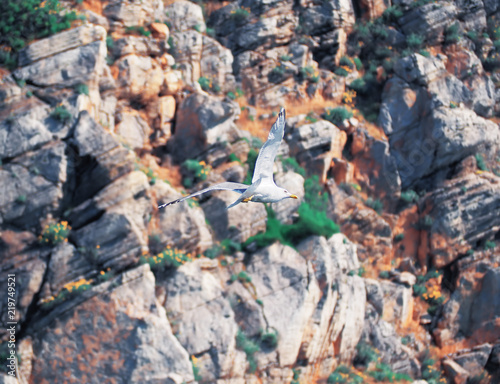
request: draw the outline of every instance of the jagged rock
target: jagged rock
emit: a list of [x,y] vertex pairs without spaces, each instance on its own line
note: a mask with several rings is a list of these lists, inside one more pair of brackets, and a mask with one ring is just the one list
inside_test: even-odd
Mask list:
[[275,184],[286,189],[297,196],[298,200],[292,199],[287,199],[273,204],[272,207],[276,215],[277,219],[284,223],[291,223],[292,219],[292,214],[296,212],[304,197],[304,177],[294,172],[289,171],[285,172],[279,173],[275,176]]
[[[403,189],[411,187],[416,181],[434,173],[439,179],[437,172],[483,148],[487,150],[496,147],[500,137],[500,129],[492,122],[479,117],[473,112],[464,108],[451,109],[450,105],[454,97],[461,98],[469,103],[473,103],[470,93],[463,83],[450,74],[430,82],[426,88],[405,82],[398,76],[388,81],[382,96],[383,102],[380,110],[379,121],[389,139],[391,150],[399,171]],[[428,60],[420,58],[416,62],[406,58],[408,64]]]
[[413,311],[413,302],[412,289],[403,285],[382,280],[380,284],[381,286],[383,298],[383,309],[381,317],[385,321],[391,324],[396,324],[403,327],[408,326],[412,319]]
[[67,51],[84,46],[97,41],[104,41],[106,37],[106,32],[103,27],[87,24],[70,30],[64,31],[52,36],[32,43],[20,51],[18,64],[22,67],[32,64],[37,61]]
[[235,320],[242,332],[249,337],[255,337],[260,336],[261,332],[267,328],[267,324],[263,312],[262,308],[256,301],[256,300],[244,286],[240,281],[236,280],[235,282],[228,286],[226,290],[228,299],[234,312]]
[[172,277],[165,282],[167,290],[167,299],[165,305],[170,321],[176,325],[172,328],[180,342],[190,355],[196,355],[199,359],[203,354],[210,363],[213,372],[199,372],[203,375],[210,374],[216,377],[227,377],[233,369],[240,369],[239,376],[245,369],[241,367],[231,367],[237,354],[235,340],[237,328],[234,318],[234,314],[228,301],[224,298],[221,284],[212,273],[201,269],[202,260],[196,260],[178,268]]
[[146,101],[157,97],[164,82],[164,76],[161,67],[158,62],[150,57],[144,57],[131,54],[119,59],[115,63],[119,71],[117,84],[120,90],[119,96],[122,98],[137,98],[143,101]]
[[48,144],[37,152],[30,152],[14,160],[0,169],[0,222],[6,223],[10,222],[23,227],[35,227],[39,224],[32,218],[45,216],[49,213],[55,213],[61,210],[60,204],[63,198],[63,185],[67,179],[67,160],[65,153],[66,145],[62,142],[56,142],[52,144]]
[[334,157],[341,158],[343,146],[347,140],[347,135],[333,124],[325,120],[320,120],[314,123],[302,125],[296,128],[293,128],[287,133],[286,140],[290,147],[290,155],[295,157],[299,162],[305,166],[306,170],[310,173],[319,175],[321,180],[325,180],[327,172]]
[[234,122],[239,115],[239,107],[234,102],[221,101],[214,97],[202,94],[193,94],[182,101],[177,110],[175,133],[167,145],[169,149],[175,157],[177,161],[181,162],[189,158],[193,158],[199,155],[210,147],[220,142],[230,141],[231,135],[234,131]]
[[260,19],[256,22],[247,24],[234,31],[225,45],[235,51],[242,51],[259,49],[282,45],[289,43],[294,34],[294,29],[297,24],[297,17],[290,13],[286,13]]
[[72,143],[76,149],[78,155],[75,167],[79,175],[77,186],[73,199],[75,204],[79,204],[92,196],[98,191],[113,180],[133,170],[134,158],[132,153],[120,145],[116,139],[93,120],[87,111],[83,111],[80,115],[74,131]]
[[479,175],[469,174],[468,175],[448,181],[440,188],[431,193],[423,202],[424,206],[428,208],[428,215],[431,219],[429,223],[428,238],[429,253],[433,264],[436,268],[440,268],[451,263],[478,243],[493,238],[500,228],[500,178],[490,174],[483,174]]
[[224,47],[214,39],[207,36],[203,36],[202,41],[203,47],[200,62],[200,70],[201,76],[207,78],[212,82],[212,86],[220,86],[223,92],[231,91],[235,89],[235,81],[233,73],[233,56],[230,50]]
[[[26,320],[26,315],[31,304],[37,293],[40,289],[46,269],[46,258],[48,255],[48,250],[40,247],[35,236],[29,232],[23,232],[11,230],[2,230],[0,237],[0,251],[3,257],[0,266],[1,275],[0,282],[4,287],[8,287],[8,283],[15,282],[15,307],[8,306],[7,296],[0,304],[1,313],[0,320],[2,327],[0,331],[0,340],[6,341],[8,336],[8,327],[7,322],[18,322],[17,328],[19,331],[19,325]],[[14,310],[14,318],[7,317],[12,314],[9,310]],[[14,275],[14,280],[9,280],[9,275]]]
[[492,349],[492,345],[487,343],[480,345],[475,347],[471,349],[462,350],[455,353],[450,356],[453,360],[463,368],[472,376],[480,376],[484,371],[487,362],[490,356]]
[[166,50],[166,40],[159,40],[144,36],[126,36],[113,42],[113,55],[117,57],[122,57],[131,54],[142,56],[151,56],[153,57],[162,55]]
[[46,287],[42,288],[43,295],[39,299],[57,295],[67,283],[80,280],[82,278],[89,278],[91,274],[97,272],[86,256],[85,252],[79,251],[70,243],[65,242],[56,246],[52,252],[48,266],[47,275],[45,282]]
[[[149,186],[146,175],[143,172],[135,171],[116,179],[92,197],[73,209],[69,217],[73,228],[79,228],[95,219],[105,211],[115,210],[114,206],[121,205],[125,205],[127,210],[132,214],[134,202],[144,198]],[[144,224],[140,225],[140,218],[136,223],[141,228]],[[140,212],[139,216],[143,215]]]
[[394,68],[394,72],[402,79],[408,83],[415,83],[424,86],[444,75],[445,71],[445,65],[439,58],[435,57],[427,58],[419,54],[412,54],[401,59],[396,62]]
[[[105,64],[106,50],[106,46],[104,40],[98,40],[91,43],[45,57],[41,59],[16,70],[13,74],[16,79],[25,81],[40,87],[63,87],[67,88],[97,80],[98,74],[102,72],[102,68]],[[95,27],[103,31],[102,27]],[[104,39],[105,34],[101,37]]]
[[201,68],[200,67],[200,62],[202,57],[203,41],[203,35],[196,31],[191,30],[187,31],[177,32],[172,34],[172,44],[170,51],[175,60],[178,70],[182,72],[183,82],[194,87],[200,77]]
[[247,272],[252,279],[257,297],[261,299],[263,304],[263,313],[268,327],[277,331],[279,338],[277,348],[280,365],[289,365],[294,363],[297,358],[301,342],[303,329],[312,313],[315,304],[313,294],[308,291],[308,270],[306,262],[298,253],[291,248],[277,243],[253,255],[247,268]]
[[[47,321],[42,321],[32,326],[34,356],[32,377],[42,378],[53,383],[61,383],[68,378],[60,374],[65,371],[76,380],[87,377],[89,382],[102,381],[111,375],[120,383],[148,383],[169,382],[169,378],[178,375],[188,383],[193,382],[192,368],[188,355],[173,335],[164,310],[155,299],[155,280],[148,265],[143,265],[120,275],[111,281],[100,284],[80,294],[80,303],[77,297],[59,307],[65,307],[63,312]],[[72,331],[61,333],[60,328]],[[53,369],[54,364],[58,364],[58,370]],[[80,363],[83,357],[87,363]]]
[[[418,375],[420,371],[418,362],[413,355],[410,349],[401,343],[401,336],[397,334],[392,324],[379,318],[377,311],[373,307],[369,305],[366,311],[363,333],[360,341],[361,349],[364,344],[372,345],[376,350],[380,357],[380,361],[391,366],[393,372],[408,374],[412,376]],[[359,361],[364,364],[368,362]],[[360,360],[359,356],[357,359]]]
[[[335,357],[344,362],[351,362],[354,355],[355,349],[362,332],[366,298],[364,281],[355,274],[359,267],[355,246],[343,234],[336,234],[327,240],[321,237],[311,237],[303,241],[297,248],[310,264],[312,271],[307,273],[310,281],[308,289],[314,297],[314,310],[308,322],[302,341],[300,355],[311,363],[326,358],[326,365],[327,377],[333,366],[328,367],[328,359]],[[335,350],[330,350],[325,340],[335,343]]]
[[202,33],[206,31],[206,27],[202,10],[200,6],[189,1],[181,0],[168,5],[165,9],[166,20],[172,30],[176,32],[185,31],[192,29],[196,29],[198,32]]
[[[499,315],[500,307],[498,300],[498,296],[500,269],[488,265],[487,261],[479,259],[484,265],[477,269],[477,262],[465,259],[460,266],[460,273],[457,279],[457,288],[444,305],[436,329],[432,332],[439,346],[455,344],[458,338],[468,337],[478,343],[490,341],[489,335],[498,333],[498,326],[495,322]],[[490,265],[495,262],[491,260]]]
[[176,99],[172,96],[168,95],[166,96],[162,96],[148,104],[148,110],[147,110],[149,118],[153,121],[153,128],[160,131],[159,136],[160,136],[166,139],[169,139],[171,135],[171,124],[174,119],[176,110]]
[[86,19],[89,23],[103,27],[106,31],[109,30],[109,23],[107,19],[107,18],[88,9],[85,9],[81,12],[85,15]]
[[71,233],[70,237],[74,244],[84,252],[91,255],[95,264],[99,264],[104,268],[120,269],[138,263],[140,255],[144,252],[148,250],[140,227],[137,226],[133,217],[122,213],[106,212],[97,220]]
[[126,27],[133,27],[146,25],[157,19],[159,15],[162,15],[164,11],[164,6],[162,0],[146,0],[138,2],[125,0],[111,0],[103,9],[103,14],[110,20],[120,22]]
[[227,210],[226,207],[232,203],[238,198],[238,194],[228,191],[213,192],[213,196],[206,202],[202,204],[205,215],[213,230],[216,238],[220,241],[226,239],[230,239],[239,243],[246,241],[250,237],[266,230],[266,224],[267,214],[263,204],[255,203],[242,203]]
[[[175,248],[181,249],[191,253],[201,253],[210,247],[213,243],[211,234],[205,220],[205,216],[203,210],[198,207],[191,207],[189,202],[183,202],[159,211],[157,218],[158,222],[158,232],[155,236],[155,242],[157,247],[163,248],[169,245]],[[167,184],[158,181],[152,188],[159,204],[180,198],[180,194]],[[158,249],[159,252],[164,249]]]
[[448,377],[452,379],[454,384],[466,384],[470,375],[467,371],[454,361],[449,358],[445,358],[442,362],[442,366]]
[[488,0],[484,1],[478,0],[474,0],[468,1],[460,0],[456,3],[458,11],[458,17],[461,22],[464,26],[466,30],[470,30],[481,31],[487,28],[487,20],[485,8]]
[[115,127],[115,132],[127,146],[133,149],[138,149],[143,148],[147,141],[150,134],[151,130],[146,121],[136,111],[129,109],[125,109],[117,112],[117,119],[118,121]]
[[387,221],[372,209],[365,206],[355,196],[350,196],[344,191],[332,182],[327,184],[330,194],[330,200],[335,209],[331,214],[332,219],[341,226],[341,231],[358,244],[358,256],[363,259],[369,256],[381,257],[392,250],[392,231],[391,227]]
[[169,95],[174,95],[181,89],[183,82],[182,77],[182,73],[176,70],[174,71],[166,71],[164,74],[164,82],[162,88],[162,94]]
[[320,35],[333,30],[333,29],[344,28],[349,29],[355,24],[355,18],[353,6],[351,2],[342,0],[336,0],[332,1],[324,2],[320,5],[305,8],[301,15],[302,20],[301,25],[304,29],[304,32],[309,35]]
[[457,9],[455,4],[447,2],[441,2],[438,4],[434,3],[422,5],[411,10],[398,19],[398,21],[405,35],[414,34],[425,37],[426,42],[433,44],[443,41],[443,34],[445,29],[454,22],[457,14]]

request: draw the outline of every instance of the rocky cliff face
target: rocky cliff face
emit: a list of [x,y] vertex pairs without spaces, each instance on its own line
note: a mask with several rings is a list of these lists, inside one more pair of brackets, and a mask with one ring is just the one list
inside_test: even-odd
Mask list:
[[[60,4],[67,9],[47,12],[78,15],[72,23],[26,40],[24,49],[2,36],[0,60],[9,70],[0,67],[0,281],[4,296],[0,304],[0,382],[9,383],[343,383],[411,381],[422,383],[494,383],[500,380],[500,128],[498,124],[500,92],[500,6],[494,1],[451,2],[371,1],[239,1],[224,2],[85,0]],[[284,201],[267,208],[260,204],[244,204],[225,210],[236,197],[230,192],[220,191],[158,211],[158,205],[217,182],[244,182],[252,173],[255,159],[280,106],[287,107],[287,127],[275,166],[275,181],[299,196],[299,201]],[[15,352],[19,365],[16,379],[3,362],[10,356],[11,323],[15,323]],[[9,275],[15,275],[15,308],[8,300]],[[16,13],[8,1],[4,12]]]

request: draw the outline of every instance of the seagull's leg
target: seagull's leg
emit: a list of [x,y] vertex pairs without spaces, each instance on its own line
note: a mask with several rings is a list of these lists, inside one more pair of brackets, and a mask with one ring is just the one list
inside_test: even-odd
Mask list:
[[254,196],[254,195],[251,196],[246,198],[242,200],[243,203],[247,203],[251,201],[252,201],[252,200]]

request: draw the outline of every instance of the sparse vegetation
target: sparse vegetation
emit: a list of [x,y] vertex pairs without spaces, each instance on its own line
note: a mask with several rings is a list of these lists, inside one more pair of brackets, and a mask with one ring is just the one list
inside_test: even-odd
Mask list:
[[325,112],[324,118],[329,121],[336,125],[341,125],[344,120],[349,119],[353,116],[353,113],[344,107],[338,107],[334,108],[331,108],[327,109],[326,114]]
[[206,180],[207,176],[211,172],[212,168],[209,164],[208,166],[205,161],[200,161],[189,159],[182,164],[183,174],[184,176],[182,181],[184,186],[187,188],[189,188],[193,186],[195,182],[202,181]]
[[137,34],[148,37],[151,35],[151,32],[147,30],[142,26],[131,26],[126,28],[125,32],[131,34]]
[[60,221],[62,222],[49,224],[45,226],[41,234],[38,239],[40,243],[45,244],[55,245],[59,244],[63,242],[67,242],[68,237],[72,227],[69,226],[67,221]]
[[401,200],[402,200],[406,203],[410,204],[418,202],[419,198],[419,196],[415,191],[410,189],[411,190],[403,191],[401,194]]
[[168,246],[165,250],[158,254],[153,256],[142,256],[140,260],[140,264],[149,264],[152,270],[160,271],[166,268],[170,268],[171,267],[176,268],[188,262],[192,261],[193,257],[190,253],[185,253],[181,250]]
[[476,163],[479,170],[484,171],[488,171],[488,167],[486,165],[484,158],[481,154],[479,154],[479,153],[475,155]]
[[55,107],[51,114],[51,117],[65,124],[69,122],[71,120],[72,116],[71,114],[64,105],[60,104]]
[[368,374],[372,377],[377,381],[381,381],[382,382],[387,381],[391,382],[398,381],[404,381],[413,382],[412,378],[406,374],[394,373],[389,365],[382,363],[378,363],[374,370],[368,371]]
[[255,358],[254,354],[260,350],[259,345],[255,342],[251,340],[239,329],[236,336],[236,344],[237,348],[245,352],[249,366],[249,372],[254,373],[257,368],[257,362]]

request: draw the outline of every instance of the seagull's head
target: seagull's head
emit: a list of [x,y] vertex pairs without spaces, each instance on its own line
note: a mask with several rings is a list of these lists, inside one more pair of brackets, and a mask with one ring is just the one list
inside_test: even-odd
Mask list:
[[298,196],[295,195],[291,193],[285,189],[282,189],[283,199],[288,198],[298,199]]

